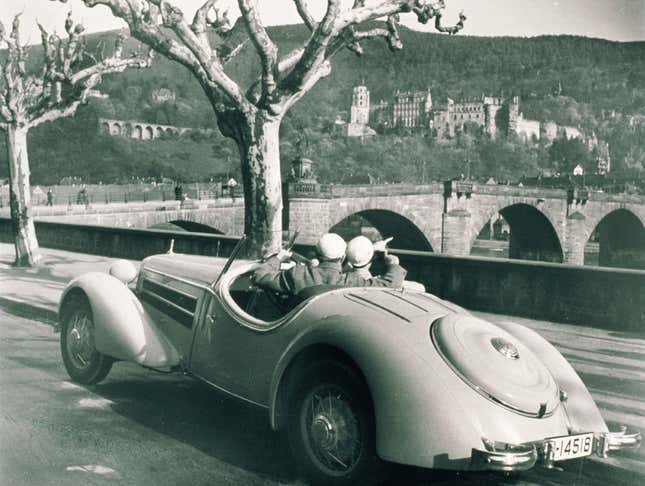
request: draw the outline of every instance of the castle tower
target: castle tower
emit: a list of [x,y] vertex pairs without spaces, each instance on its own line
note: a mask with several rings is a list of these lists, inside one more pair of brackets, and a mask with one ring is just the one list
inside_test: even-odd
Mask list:
[[366,86],[361,85],[353,88],[353,93],[352,104],[350,112],[350,121],[347,125],[347,137],[359,137],[363,138],[369,136],[373,136],[377,133],[368,126],[370,109],[370,97],[369,92]]
[[501,99],[495,97],[483,96],[484,122],[484,130],[490,137],[495,138],[497,133],[497,119],[496,121],[497,114],[502,107],[501,103]]
[[518,121],[520,116],[519,107],[519,96],[514,96],[511,101],[508,107],[508,133],[516,133],[518,130]]
[[367,125],[369,122],[370,100],[369,92],[366,86],[356,86],[353,90],[353,96],[350,117],[350,123],[356,125]]

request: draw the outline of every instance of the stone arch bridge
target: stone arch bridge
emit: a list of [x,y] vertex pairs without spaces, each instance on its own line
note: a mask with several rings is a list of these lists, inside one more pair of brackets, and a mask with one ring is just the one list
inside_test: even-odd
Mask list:
[[[645,261],[645,196],[611,195],[579,189],[565,190],[491,185],[452,181],[444,184],[404,185],[327,186],[314,183],[294,183],[289,185],[285,203],[289,230],[299,230],[298,243],[314,243],[317,237],[352,216],[361,216],[384,235],[395,235],[394,248],[425,250],[459,256],[469,255],[475,240],[484,227],[500,213],[510,226],[509,257],[584,265],[584,247],[592,237],[600,243],[599,264],[609,266],[642,266]],[[149,228],[165,223],[172,223],[187,230],[241,235],[244,227],[243,200],[220,199],[215,201],[165,202],[123,205],[119,208],[97,205],[90,211],[82,209],[55,215],[35,212],[36,219],[85,224],[97,224],[105,226]]]
[[299,240],[315,241],[316,236],[353,215],[360,215],[384,235],[396,235],[394,247],[410,249],[421,249],[453,255],[469,255],[476,239],[484,227],[500,213],[510,226],[509,257],[584,265],[585,246],[592,236],[599,239],[601,265],[618,266],[634,260],[645,264],[645,196],[610,195],[577,188],[567,190],[479,184],[465,181],[452,181],[426,185],[412,185],[326,186],[314,183],[294,183],[289,186],[289,229],[301,231]]
[[95,204],[88,209],[80,205],[76,205],[64,212],[55,213],[46,207],[40,207],[34,208],[34,216],[36,220],[124,228],[173,229],[168,223],[188,231],[221,234],[239,235],[243,234],[244,224],[244,203],[242,199],[238,199],[234,202],[228,199],[205,201],[189,201],[181,203],[177,201],[158,201],[143,203]]

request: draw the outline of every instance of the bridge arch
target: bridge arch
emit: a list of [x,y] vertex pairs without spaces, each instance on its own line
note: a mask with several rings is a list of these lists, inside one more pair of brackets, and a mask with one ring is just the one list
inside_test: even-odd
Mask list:
[[154,137],[154,131],[153,127],[148,125],[144,128],[143,135],[142,139],[147,140],[152,140]]
[[206,233],[215,234],[225,234],[218,229],[208,225],[188,220],[177,219],[177,220],[154,224],[149,229],[177,230],[181,231]]
[[336,222],[328,231],[340,233],[344,238],[348,239],[361,234],[361,229],[348,227],[347,223],[350,222],[350,227],[352,218],[359,220],[363,220],[378,231],[382,237],[394,236],[394,240],[390,243],[390,248],[424,251],[434,251],[433,246],[427,237],[415,222],[396,212],[383,209],[364,209],[348,215],[346,215]]
[[[596,239],[598,244],[598,266],[621,267],[645,269],[645,226],[639,217],[633,212],[625,208],[618,208],[607,212],[599,220],[588,225],[584,241]],[[586,255],[584,264],[590,264],[589,259]]]
[[141,125],[134,125],[132,131],[132,138],[139,140],[141,140],[143,132],[142,127]]
[[472,233],[470,239],[470,247],[471,251],[479,234],[492,218],[500,214],[508,224],[510,231],[508,258],[545,261],[562,263],[564,258],[562,241],[550,217],[536,206],[522,202],[517,202],[498,208],[491,208],[472,221]]

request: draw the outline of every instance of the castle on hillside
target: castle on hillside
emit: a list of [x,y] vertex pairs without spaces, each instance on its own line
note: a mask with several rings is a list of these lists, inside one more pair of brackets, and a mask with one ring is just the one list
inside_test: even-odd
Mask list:
[[434,106],[430,88],[423,91],[397,91],[391,101],[381,101],[375,104],[370,104],[370,94],[367,86],[356,86],[353,90],[352,105],[350,111],[350,121],[346,125],[346,135],[350,137],[359,137],[372,136],[377,133],[369,126],[371,118],[374,126],[384,130],[400,128],[414,130],[431,130],[439,140],[454,137],[457,132],[467,129],[467,124],[473,124],[481,128],[493,138],[499,131],[514,132],[527,140],[539,139],[541,134],[539,121],[524,119],[519,109],[519,97],[507,98],[483,95],[478,98],[455,101],[449,98],[442,104]]
[[353,93],[349,124],[338,118],[335,123],[337,130],[341,131],[348,137],[370,137],[378,134],[369,124],[383,131],[399,129],[430,132],[439,140],[446,140],[455,137],[457,133],[467,131],[474,126],[493,138],[502,133],[508,135],[513,133],[526,142],[552,141],[558,138],[580,139],[596,158],[597,173],[604,174],[609,173],[611,165],[607,143],[598,141],[594,133],[587,137],[579,128],[559,125],[551,121],[547,122],[525,119],[520,109],[520,101],[518,96],[509,97],[484,95],[480,97],[455,101],[449,98],[443,103],[434,105],[430,89],[419,91],[397,91],[390,102],[382,100],[375,104],[370,104],[370,93],[366,86],[360,85],[353,88]]

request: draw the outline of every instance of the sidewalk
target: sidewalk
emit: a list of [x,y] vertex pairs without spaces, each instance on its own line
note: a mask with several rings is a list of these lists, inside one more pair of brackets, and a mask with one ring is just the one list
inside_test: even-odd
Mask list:
[[[13,245],[5,243],[0,243],[0,304],[14,310],[51,321],[57,322],[58,303],[63,290],[69,281],[78,276],[91,271],[107,272],[111,264],[118,259],[113,258],[41,248],[43,259],[39,266],[32,268],[12,268],[15,253]],[[133,262],[137,267],[140,262]]]

